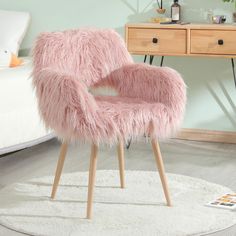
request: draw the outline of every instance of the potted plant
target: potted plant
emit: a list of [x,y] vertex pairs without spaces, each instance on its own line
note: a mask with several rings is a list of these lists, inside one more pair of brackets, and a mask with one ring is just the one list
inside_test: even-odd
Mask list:
[[[224,2],[230,3],[228,2],[234,3],[235,10],[236,8],[236,0],[221,0]],[[234,10],[233,15],[233,22],[236,23],[236,13]]]

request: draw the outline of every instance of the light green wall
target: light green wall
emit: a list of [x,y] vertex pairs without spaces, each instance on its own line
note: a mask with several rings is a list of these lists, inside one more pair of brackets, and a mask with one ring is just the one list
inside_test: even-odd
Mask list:
[[[156,1],[144,0],[44,0],[0,0],[0,9],[26,11],[30,12],[32,17],[31,25],[23,43],[21,48],[24,49],[30,48],[34,39],[39,32],[46,31],[51,31],[72,28],[92,26],[99,27],[114,28],[123,35],[125,22],[134,22],[147,21],[149,18],[157,15],[155,11]],[[234,86],[230,61],[229,59],[220,59],[167,57],[164,64],[177,69],[182,75],[188,87],[188,101],[186,115],[183,126],[189,128],[197,128],[234,131],[236,127],[236,108],[229,105],[227,95],[236,104],[236,90]],[[194,22],[202,22],[206,21],[207,9],[213,9],[215,14],[223,14],[227,15],[228,20],[231,21],[231,16],[234,9],[232,4],[224,4],[219,0],[179,0],[182,6],[183,20]],[[164,6],[168,9],[167,14],[168,15],[171,2],[166,0]],[[155,58],[155,64],[159,65],[159,58]],[[224,93],[222,86],[226,88],[227,93]],[[137,61],[142,59],[139,57],[134,57]]]

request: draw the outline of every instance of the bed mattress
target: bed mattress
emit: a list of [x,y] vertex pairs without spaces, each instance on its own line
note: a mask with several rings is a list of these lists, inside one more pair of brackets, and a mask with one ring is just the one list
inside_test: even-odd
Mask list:
[[6,68],[0,70],[0,143],[0,155],[9,152],[24,148],[47,140],[55,136],[51,132],[46,131],[42,122],[40,119],[37,108],[36,99],[32,86],[32,79],[30,76],[32,68],[31,58],[27,57],[28,58],[23,58],[24,62],[21,66],[13,68]]

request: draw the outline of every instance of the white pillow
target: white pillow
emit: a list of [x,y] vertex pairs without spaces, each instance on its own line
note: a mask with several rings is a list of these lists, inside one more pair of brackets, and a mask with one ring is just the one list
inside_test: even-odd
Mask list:
[[24,37],[30,22],[30,14],[26,12],[20,12],[10,11],[0,10],[0,48],[4,48],[8,50],[14,54],[17,55],[20,47],[20,45]]

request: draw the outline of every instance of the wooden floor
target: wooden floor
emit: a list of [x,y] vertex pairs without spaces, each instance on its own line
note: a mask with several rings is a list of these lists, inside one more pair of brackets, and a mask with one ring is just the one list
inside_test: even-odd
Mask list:
[[[161,142],[160,146],[165,164],[166,171],[172,173],[182,174],[203,179],[229,187],[236,192],[236,145],[215,143],[206,143],[176,140],[171,140],[167,142]],[[56,139],[47,142],[0,158],[0,188],[11,183],[21,181],[27,180],[31,178],[54,174],[58,156],[60,144]],[[156,167],[150,143],[139,142],[141,143],[131,145],[130,149],[125,151],[125,161],[126,169],[133,170],[156,170]],[[63,172],[87,171],[89,166],[89,157],[90,151],[88,145],[70,145]],[[116,155],[116,148],[111,148],[104,146],[100,148],[98,156],[98,169],[118,169],[118,159]],[[0,236],[18,236],[23,234],[12,231],[0,226]],[[228,231],[211,234],[211,236],[236,236],[236,227],[228,230]]]

